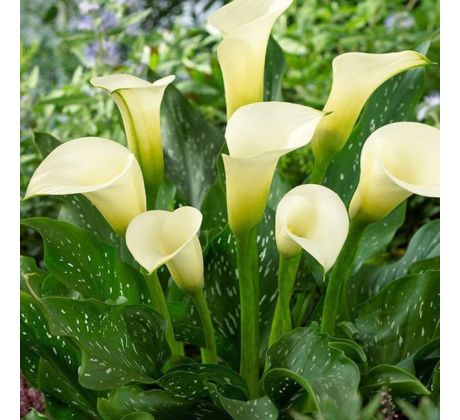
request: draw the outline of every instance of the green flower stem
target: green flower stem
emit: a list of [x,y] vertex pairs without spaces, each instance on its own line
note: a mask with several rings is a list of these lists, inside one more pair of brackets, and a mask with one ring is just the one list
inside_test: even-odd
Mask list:
[[194,302],[198,312],[202,325],[206,344],[206,348],[202,350],[202,363],[217,363],[217,351],[214,330],[208,306],[202,290],[199,291],[191,293]]
[[293,312],[293,327],[296,328],[302,326],[305,321],[314,299],[317,295],[317,291],[316,287],[308,293],[307,292],[299,293],[297,297]]
[[255,228],[247,234],[236,236],[237,248],[237,260],[241,313],[240,319],[241,323],[240,373],[247,383],[251,400],[257,398],[258,394],[259,368],[259,284],[258,261],[258,254]]
[[269,339],[269,347],[283,334],[291,330],[291,324],[290,302],[301,256],[300,252],[292,258],[287,258],[280,253],[279,257],[278,284],[278,296]]
[[171,318],[165,297],[160,283],[156,272],[152,272],[154,273],[145,275],[146,281],[150,295],[154,309],[158,311],[163,317],[166,321],[167,325],[166,336],[168,343],[174,355],[182,355],[183,353],[180,343],[176,343],[174,336],[173,326]]
[[147,210],[155,210],[157,201],[159,187],[158,185],[154,186],[150,186],[146,185],[146,192]]
[[354,261],[357,253],[359,243],[367,224],[362,222],[352,220],[349,230],[347,238],[337,259],[332,270],[327,287],[323,309],[321,325],[321,331],[333,336],[335,331],[336,319],[339,311],[339,307],[342,305],[344,311],[348,312],[348,304],[346,301],[346,288],[348,284],[348,280],[351,275]]
[[331,159],[318,159],[320,158],[316,159],[315,160],[312,172],[310,178],[308,179],[308,183],[311,184],[315,184],[322,185],[325,176],[327,172],[327,170],[331,161]]

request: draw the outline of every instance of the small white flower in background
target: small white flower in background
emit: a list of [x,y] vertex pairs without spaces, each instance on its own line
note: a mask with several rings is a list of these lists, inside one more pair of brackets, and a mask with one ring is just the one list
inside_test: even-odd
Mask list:
[[80,13],[85,14],[98,10],[100,6],[96,3],[91,1],[85,0],[84,0],[80,2],[79,3],[78,5]]
[[417,119],[418,121],[422,121],[426,119],[428,113],[440,105],[440,93],[438,92],[433,92],[428,95],[424,97],[423,101],[419,108],[417,112]]
[[415,26],[415,18],[410,14],[403,12],[398,13],[394,13],[388,16],[385,20],[384,24],[387,29],[391,31],[395,29],[409,29]]

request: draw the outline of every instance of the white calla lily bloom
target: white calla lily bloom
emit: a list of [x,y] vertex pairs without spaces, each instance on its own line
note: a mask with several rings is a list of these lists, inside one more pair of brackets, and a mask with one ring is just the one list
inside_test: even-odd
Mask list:
[[321,185],[308,184],[296,187],[289,191],[279,202],[276,213],[276,241],[279,252],[285,257],[290,258],[295,256],[302,248],[317,260],[323,267],[326,272],[333,266],[340,252],[348,234],[349,220],[346,207],[338,195],[331,190]]
[[129,148],[136,157],[141,167],[148,192],[157,190],[163,178],[164,166],[160,122],[160,108],[164,93],[168,85],[174,80],[176,76],[168,76],[152,83],[134,76],[125,74],[115,74],[101,77],[95,77],[91,79],[91,84],[107,91],[115,101],[122,116]]
[[227,203],[228,217],[231,230],[237,235],[247,233],[260,222],[263,216],[272,180],[279,158],[284,155],[309,143],[318,124],[323,116],[322,112],[308,107],[289,103],[277,102],[261,102],[243,106],[236,111],[228,121],[225,136],[230,155],[223,154],[226,178]]
[[[343,148],[357,120],[360,113],[371,94],[385,81],[398,74],[409,69],[432,63],[423,55],[414,51],[403,51],[394,53],[376,54],[355,52],[342,54],[333,60],[333,79],[332,86],[324,111],[330,113],[321,122],[312,141],[312,149],[316,159],[329,159]],[[386,94],[391,95],[392,91]]]
[[131,220],[146,209],[146,198],[141,169],[133,154],[128,149],[112,140],[94,137],[85,137],[64,143],[53,150],[37,168],[31,179],[26,192],[25,198],[41,195],[52,195],[83,194],[94,204],[116,232],[123,234]]
[[361,154],[361,170],[359,183],[351,202],[349,209],[350,216],[356,219],[371,222],[384,217],[399,204],[411,195],[416,194],[429,197],[440,197],[440,134],[439,129],[423,124],[414,122],[398,122],[381,127],[371,134],[364,144]]
[[204,272],[203,257],[198,235],[202,220],[202,213],[194,207],[184,206],[172,212],[160,210],[148,211],[134,218],[128,227],[126,234],[126,241],[128,248],[137,262],[150,274],[165,263],[179,288],[188,292],[194,292],[203,288],[204,282]]
[[246,104],[263,101],[265,58],[268,41],[272,27],[277,18],[288,8],[293,0],[235,0],[220,8],[209,17],[208,24],[221,32],[223,36],[223,40],[219,45],[217,50],[218,58],[223,74],[228,118],[240,107]]

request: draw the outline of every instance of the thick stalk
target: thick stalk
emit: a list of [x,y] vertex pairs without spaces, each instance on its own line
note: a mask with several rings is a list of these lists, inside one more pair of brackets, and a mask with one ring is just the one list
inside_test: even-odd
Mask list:
[[269,347],[283,334],[291,330],[291,324],[290,302],[297,272],[301,256],[300,252],[292,258],[287,258],[280,253],[279,257],[278,284],[278,296],[269,339]]
[[180,345],[175,341],[173,327],[172,322],[166,300],[160,283],[156,272],[149,275],[145,275],[146,281],[154,309],[158,311],[163,317],[166,321],[167,324],[166,335],[167,340],[173,354],[175,355],[179,355],[183,354],[180,349]]
[[350,225],[348,236],[336,261],[332,270],[327,287],[323,309],[321,325],[321,331],[330,335],[334,335],[337,317],[341,303],[344,311],[348,313],[348,303],[346,297],[346,292],[348,285],[348,280],[351,275],[354,262],[358,248],[359,243],[367,224],[359,221],[352,221]]
[[155,210],[156,208],[158,194],[159,186],[152,186],[146,185],[146,192],[147,210]]
[[310,310],[311,305],[314,299],[317,295],[317,291],[316,287],[308,293],[304,292],[298,294],[293,313],[293,327],[295,328],[299,327],[303,325]]
[[191,294],[198,312],[202,325],[205,339],[206,347],[205,349],[202,349],[202,363],[217,363],[217,352],[214,329],[213,327],[209,309],[202,290],[197,291]]
[[259,287],[258,264],[258,254],[255,228],[246,235],[239,235],[236,237],[237,247],[237,260],[241,313],[240,317],[241,323],[240,373],[247,383],[251,399],[257,398],[258,394],[259,368]]
[[322,185],[325,176],[327,172],[327,170],[331,161],[331,159],[323,159],[317,158],[319,159],[315,159],[313,169],[310,178],[308,179],[308,183],[311,184],[317,184]]

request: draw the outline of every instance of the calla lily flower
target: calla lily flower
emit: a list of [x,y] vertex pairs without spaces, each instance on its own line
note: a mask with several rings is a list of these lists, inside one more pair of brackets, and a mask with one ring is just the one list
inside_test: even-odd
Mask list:
[[347,236],[349,225],[349,220],[346,207],[338,195],[331,190],[323,186],[312,184],[297,186],[288,192],[279,202],[276,213],[276,241],[279,252],[285,257],[290,258],[294,256],[303,249],[317,260],[324,268],[326,272],[332,267],[339,254]]
[[331,112],[321,122],[312,141],[312,149],[316,159],[329,161],[345,144],[356,122],[361,111],[371,94],[383,83],[390,78],[404,71],[412,68],[426,65],[432,63],[425,56],[414,51],[402,51],[402,52],[382,54],[358,53],[348,53],[340,55],[333,60],[333,81],[331,91],[324,109],[325,112]]
[[197,234],[200,228],[202,220],[202,212],[192,207],[187,206],[176,209],[172,212],[160,210],[149,211],[139,215],[131,221],[126,233],[126,241],[128,248],[138,263],[150,274],[165,263],[179,288],[188,292],[195,292],[203,288],[204,280],[204,272],[202,251]]
[[168,76],[152,83],[128,74],[115,74],[102,77],[93,77],[90,82],[95,86],[106,90],[112,97],[116,103],[122,116],[129,148],[136,157],[141,167],[150,201],[150,194],[155,194],[163,178],[164,167],[160,123],[160,107],[166,87],[174,80],[176,76]]
[[351,202],[349,209],[350,216],[355,219],[371,222],[384,217],[399,204],[412,194],[416,194],[429,197],[440,197],[440,134],[439,129],[420,123],[410,122],[399,122],[384,126],[373,132],[364,144],[361,155],[361,171],[359,183]]
[[244,106],[237,110],[228,121],[225,135],[230,155],[223,155],[226,177],[227,205],[230,228],[237,235],[247,233],[260,222],[264,212],[274,172],[279,158],[284,155],[307,144],[310,140],[323,114],[322,112],[305,106],[280,102],[261,102]]
[[223,73],[227,110],[228,118],[241,106],[255,102],[263,101],[265,57],[269,36],[273,25],[276,20],[288,7],[293,0],[234,0],[219,9],[209,17],[208,24],[221,32],[224,37],[217,50],[218,58]]
[[43,161],[36,170],[31,179],[27,189],[25,198],[41,195],[61,195],[81,193],[89,199],[98,209],[116,232],[123,234],[131,220],[146,209],[146,200],[142,174],[140,167],[133,154],[128,149],[112,140],[94,137],[85,137],[64,143],[53,150]]

